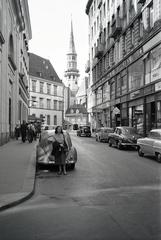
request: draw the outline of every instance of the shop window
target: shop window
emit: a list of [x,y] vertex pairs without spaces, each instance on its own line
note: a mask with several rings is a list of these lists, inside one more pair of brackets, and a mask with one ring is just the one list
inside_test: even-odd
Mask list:
[[128,68],[129,85],[129,91],[138,89],[139,88],[142,86],[143,86],[143,79],[144,75],[143,68],[144,67],[142,59],[141,59],[137,61]]
[[103,86],[103,102],[105,102],[109,100],[110,100],[110,87],[107,81]]
[[161,128],[161,101],[158,101],[157,104],[157,128]]
[[148,58],[145,59],[145,84],[149,84],[151,81],[151,60],[150,55],[146,57]]
[[156,47],[156,48],[151,51],[151,82],[152,82],[161,78],[161,43],[160,45]]

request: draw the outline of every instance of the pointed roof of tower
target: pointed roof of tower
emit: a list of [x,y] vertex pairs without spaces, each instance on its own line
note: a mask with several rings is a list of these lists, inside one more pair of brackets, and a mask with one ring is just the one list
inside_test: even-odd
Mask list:
[[70,39],[69,48],[69,52],[68,53],[72,54],[76,54],[75,45],[74,40],[73,27],[72,18],[71,20],[71,28]]

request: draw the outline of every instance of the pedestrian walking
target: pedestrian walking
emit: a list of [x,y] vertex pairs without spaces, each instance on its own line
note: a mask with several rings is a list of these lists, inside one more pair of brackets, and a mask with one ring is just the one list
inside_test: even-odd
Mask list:
[[63,131],[61,126],[57,126],[55,130],[55,133],[53,137],[53,147],[51,155],[54,155],[55,157],[55,161],[58,166],[59,166],[59,170],[58,175],[61,175],[63,173],[64,175],[68,174],[66,172],[66,154],[68,150],[68,146],[64,136]]
[[20,125],[17,123],[15,127],[15,137],[17,141],[20,136]]
[[27,125],[25,120],[23,120],[23,123],[21,125],[21,132],[22,142],[25,142],[26,141],[27,129]]

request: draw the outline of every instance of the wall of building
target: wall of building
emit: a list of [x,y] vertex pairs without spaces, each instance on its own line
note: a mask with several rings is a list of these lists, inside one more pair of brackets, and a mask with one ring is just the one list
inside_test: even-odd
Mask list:
[[[30,76],[30,82],[29,91],[30,89],[29,115],[34,115],[39,118],[43,116],[45,117],[44,120],[45,120],[44,124],[51,125],[62,125],[64,116],[64,85],[60,83],[32,76]],[[42,84],[43,84],[43,88],[42,90],[40,86]]]
[[[160,119],[159,115],[160,103],[160,83],[161,79],[159,61],[160,63],[160,47],[159,45],[161,40],[160,36],[161,32],[161,5],[159,0],[135,1],[137,0],[125,1],[108,1],[102,0],[98,6],[96,1],[88,1],[88,6],[85,10],[89,17],[90,49],[90,69],[89,73],[92,91],[95,95],[95,100],[93,110],[93,115],[97,125],[102,124],[105,117],[105,111],[109,121],[110,118],[110,126],[123,125],[130,125],[135,127],[145,135],[151,128],[160,127]],[[148,115],[149,109],[155,109],[155,111],[151,111],[150,116]],[[110,91],[108,89],[105,90],[107,83],[110,87]],[[117,108],[121,112],[116,114]],[[109,97],[106,98],[102,97],[105,95]]]
[[[22,1],[6,1],[0,0],[0,145],[6,143],[14,134],[14,129],[16,124],[19,119],[19,108],[18,110],[20,95],[20,90],[19,92],[20,84],[20,65],[21,59],[25,59],[26,63],[28,60],[28,54],[24,50],[22,46],[22,37],[25,32],[26,36],[26,45],[31,38],[31,30],[29,14],[28,9],[28,4],[26,0]],[[27,106],[28,94],[26,88],[23,94],[23,99],[25,99],[25,107],[27,113]],[[27,75],[27,67],[26,69],[26,77]],[[23,88],[26,85],[22,84]],[[19,57],[22,56],[22,58]]]

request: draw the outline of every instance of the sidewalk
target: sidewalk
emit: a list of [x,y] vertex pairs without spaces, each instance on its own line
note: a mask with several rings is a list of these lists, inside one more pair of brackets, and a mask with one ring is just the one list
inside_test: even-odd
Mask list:
[[27,142],[22,144],[21,140],[15,141],[17,140],[11,140],[10,142],[0,147],[0,211],[17,204],[29,198],[34,192],[35,177],[36,165],[36,142],[30,143]]

